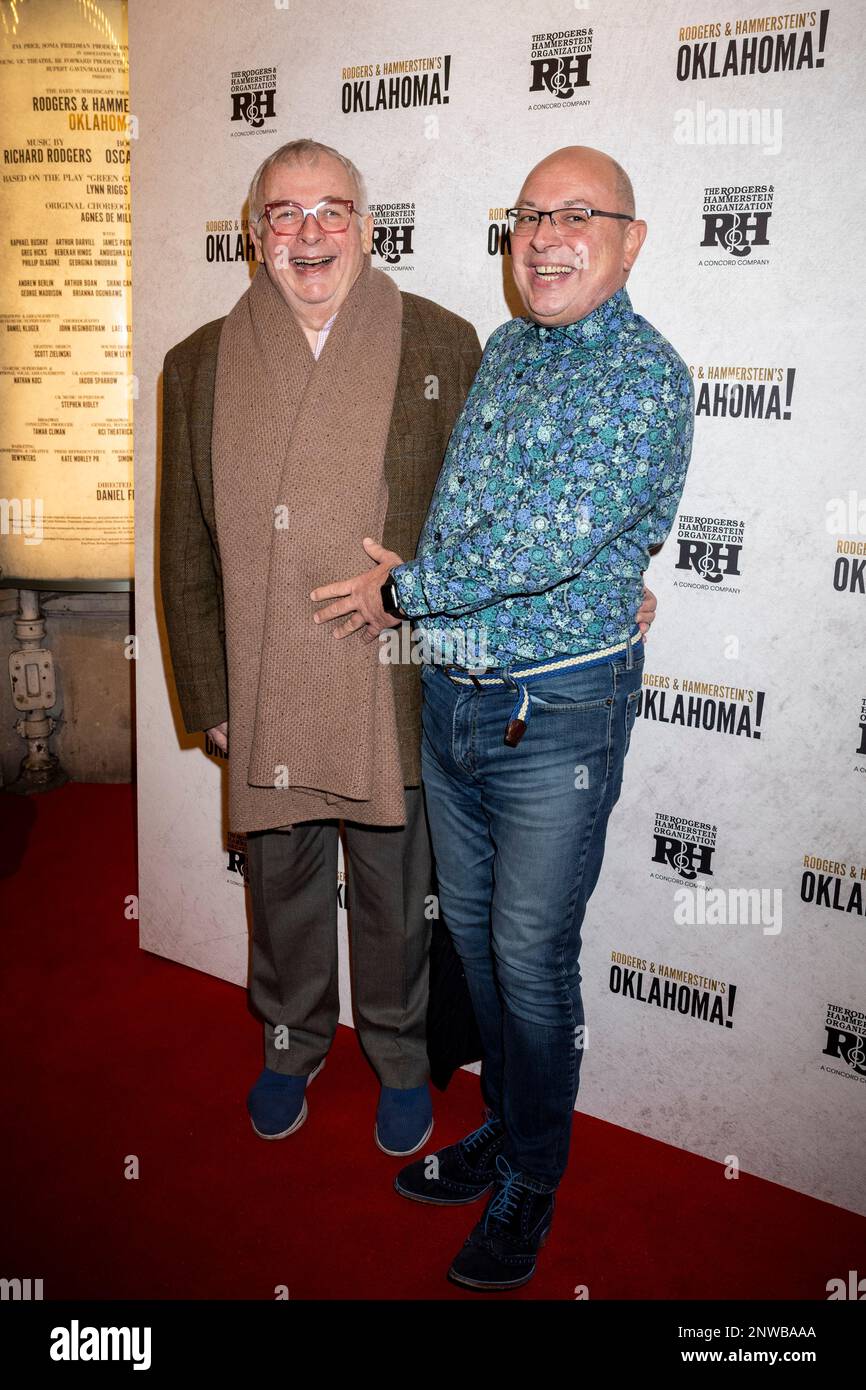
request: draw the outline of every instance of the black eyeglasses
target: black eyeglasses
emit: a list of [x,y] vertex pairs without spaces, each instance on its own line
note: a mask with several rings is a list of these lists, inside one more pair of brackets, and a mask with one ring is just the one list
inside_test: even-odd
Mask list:
[[549,217],[552,227],[566,233],[577,231],[594,217],[605,217],[630,221],[636,220],[627,214],[583,207],[566,207],[545,211],[530,208],[518,207],[507,210],[508,229],[512,235],[530,235],[535,231],[544,217]]

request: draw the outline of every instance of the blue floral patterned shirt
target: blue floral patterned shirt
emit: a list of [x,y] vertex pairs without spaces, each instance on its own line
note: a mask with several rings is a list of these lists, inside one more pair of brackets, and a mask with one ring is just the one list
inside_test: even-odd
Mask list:
[[483,648],[485,660],[460,664],[504,665],[514,660],[587,653],[620,641],[633,631],[651,546],[661,544],[671,527],[683,488],[692,443],[693,391],[689,370],[667,340],[634,310],[625,287],[579,321],[547,329],[524,317],[507,322],[492,333],[465,405],[455,425],[419,543],[416,559],[393,570],[400,603],[431,645],[459,628],[467,630],[468,650]]

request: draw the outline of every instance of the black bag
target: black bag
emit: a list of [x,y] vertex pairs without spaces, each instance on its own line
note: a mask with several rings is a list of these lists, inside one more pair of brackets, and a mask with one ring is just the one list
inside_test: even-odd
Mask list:
[[431,939],[428,1012],[427,1017],[427,1047],[433,1084],[442,1092],[446,1089],[455,1071],[464,1064],[481,1060],[482,1054],[481,1042],[463,967],[446,926],[441,920],[434,920]]

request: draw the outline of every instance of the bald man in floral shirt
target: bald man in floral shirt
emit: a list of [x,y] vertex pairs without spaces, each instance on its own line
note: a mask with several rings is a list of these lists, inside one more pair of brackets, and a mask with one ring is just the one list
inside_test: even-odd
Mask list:
[[[508,1289],[528,1282],[552,1220],[557,1185],[565,1173],[584,1037],[579,961],[583,917],[602,865],[608,818],[618,798],[641,687],[643,648],[636,619],[649,555],[670,531],[684,485],[692,444],[693,396],[689,370],[665,338],[634,311],[625,284],[646,235],[625,170],[600,151],[570,146],[533,168],[510,215],[513,273],[528,314],[494,331],[452,437],[414,562],[366,544],[377,567],[354,580],[315,591],[313,598],[338,598],[318,619],[341,616],[373,637],[408,615],[431,658],[421,671],[424,691],[422,770],[443,914],[462,960],[482,1038],[485,1124],[464,1139],[401,1170],[395,1187],[406,1198],[446,1205],[470,1202],[492,1189],[484,1214],[451,1265],[449,1277],[473,1289]],[[455,628],[466,633],[466,649],[484,652],[484,669],[463,669],[453,655]]]

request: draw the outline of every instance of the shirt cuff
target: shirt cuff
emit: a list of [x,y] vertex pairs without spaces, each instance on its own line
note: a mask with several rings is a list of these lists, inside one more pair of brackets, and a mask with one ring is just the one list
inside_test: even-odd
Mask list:
[[411,618],[427,615],[430,611],[427,605],[419,573],[421,562],[415,561],[396,567],[392,571],[392,577],[396,590],[399,603],[403,610]]

